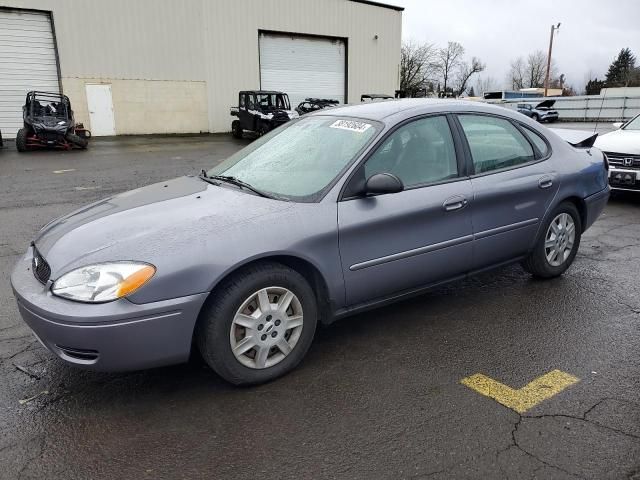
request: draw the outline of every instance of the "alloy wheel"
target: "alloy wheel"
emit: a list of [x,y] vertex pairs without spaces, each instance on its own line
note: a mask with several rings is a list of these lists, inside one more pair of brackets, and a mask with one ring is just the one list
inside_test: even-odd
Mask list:
[[557,267],[562,265],[570,256],[574,246],[575,240],[575,223],[571,215],[567,213],[560,213],[551,222],[546,233],[545,242],[545,255],[548,262],[551,266]]
[[303,327],[303,311],[301,303],[295,294],[286,288],[274,286],[262,289],[249,296],[242,304],[235,314],[230,331],[230,345],[235,358],[246,367],[256,369],[262,369],[271,367],[279,363],[287,357],[295,347],[301,335]]

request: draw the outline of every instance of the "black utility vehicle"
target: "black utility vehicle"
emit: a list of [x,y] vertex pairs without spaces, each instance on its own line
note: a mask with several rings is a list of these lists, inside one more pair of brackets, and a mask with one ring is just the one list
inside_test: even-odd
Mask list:
[[365,94],[361,95],[361,102],[373,102],[385,100],[390,100],[394,99],[394,97],[390,95],[384,94]]
[[339,100],[328,99],[310,98],[306,98],[305,101],[301,102],[295,110],[301,115],[326,108],[336,106],[339,104]]
[[239,96],[238,107],[232,107],[230,114],[239,118],[232,122],[232,132],[234,137],[241,138],[244,131],[250,131],[262,135],[298,116],[297,112],[291,110],[289,98],[286,93],[275,91],[269,91],[258,90],[254,91],[243,91],[239,92]]
[[24,126],[17,132],[16,141],[16,148],[21,152],[38,148],[58,148],[70,150],[74,147],[86,149],[91,133],[80,123],[75,123],[70,101],[67,96],[56,93],[32,91],[27,94],[23,111],[23,120]]

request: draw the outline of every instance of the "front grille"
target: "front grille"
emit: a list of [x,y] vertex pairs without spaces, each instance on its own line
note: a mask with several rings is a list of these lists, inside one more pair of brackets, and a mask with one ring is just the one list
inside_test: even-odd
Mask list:
[[640,169],[640,155],[606,152],[607,157],[610,165],[617,168]]
[[34,246],[33,251],[32,268],[35,278],[40,282],[44,284],[48,282],[51,274],[51,270],[49,265]]
[[38,137],[45,141],[50,142],[48,141],[56,142],[60,139],[60,135],[54,132],[40,132],[39,134],[38,132]]

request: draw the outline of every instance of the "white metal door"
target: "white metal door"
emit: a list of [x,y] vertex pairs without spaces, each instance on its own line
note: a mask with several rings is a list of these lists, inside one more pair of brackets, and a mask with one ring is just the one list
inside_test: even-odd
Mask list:
[[60,93],[56,55],[50,17],[47,13],[27,12],[16,10],[0,11],[0,130],[4,138],[14,138],[17,132],[23,125],[22,110],[27,92],[33,90]]
[[261,33],[259,40],[261,89],[282,91],[288,94],[293,108],[307,97],[335,99],[344,104],[346,86],[345,82],[346,54],[346,48],[343,40],[278,34]]
[[90,129],[93,136],[111,136],[116,134],[112,99],[111,84],[86,84],[86,90],[87,102],[90,120]]

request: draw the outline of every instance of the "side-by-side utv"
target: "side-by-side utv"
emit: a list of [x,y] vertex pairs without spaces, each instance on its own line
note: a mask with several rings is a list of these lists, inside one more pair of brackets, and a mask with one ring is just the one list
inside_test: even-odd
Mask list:
[[294,118],[300,116],[295,110],[291,110],[289,98],[286,93],[274,91],[256,90],[254,91],[239,91],[238,107],[231,107],[230,114],[238,119],[232,121],[231,127],[233,136],[237,138],[242,138],[244,131],[254,132],[259,135],[263,135]]
[[56,93],[32,91],[27,94],[23,111],[23,120],[24,126],[17,132],[16,141],[17,150],[21,152],[39,148],[57,148],[69,150],[75,147],[83,149],[87,148],[91,133],[80,123],[75,123],[70,101],[67,96]]

